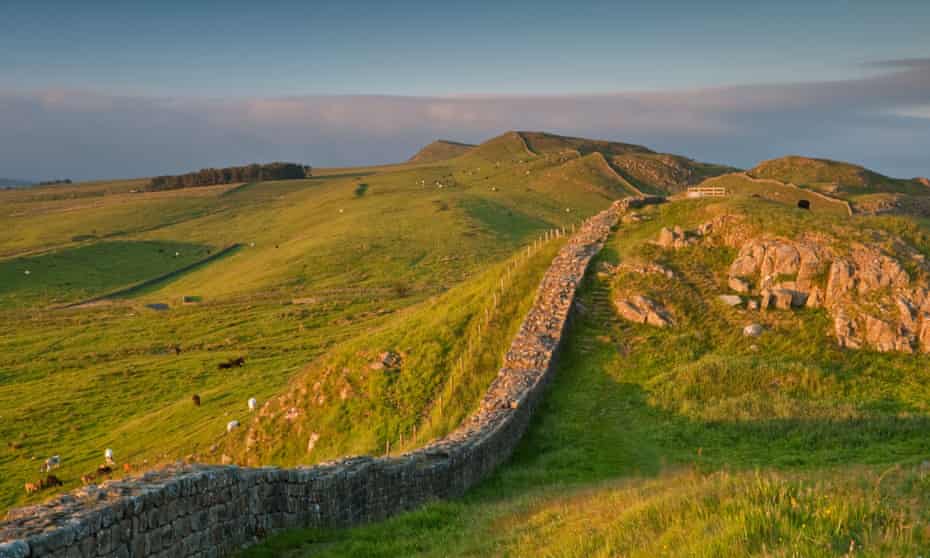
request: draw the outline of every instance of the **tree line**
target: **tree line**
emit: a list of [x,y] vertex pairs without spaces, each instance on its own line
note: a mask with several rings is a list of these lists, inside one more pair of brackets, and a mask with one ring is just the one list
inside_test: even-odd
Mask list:
[[257,182],[269,180],[281,180],[306,178],[312,176],[312,167],[294,163],[275,162],[267,164],[253,164],[242,166],[219,168],[207,168],[197,171],[179,175],[169,175],[152,177],[148,190],[156,191],[234,183],[251,182]]

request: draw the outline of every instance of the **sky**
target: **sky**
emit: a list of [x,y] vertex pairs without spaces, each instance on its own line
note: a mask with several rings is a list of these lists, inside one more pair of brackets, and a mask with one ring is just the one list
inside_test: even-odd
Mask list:
[[745,167],[767,158],[793,153],[850,160],[895,176],[929,175],[930,167],[930,4],[927,0],[738,2],[734,1],[572,2],[468,2],[124,1],[1,0],[0,5],[0,176],[41,180],[60,177],[79,179],[143,176],[257,161],[285,160],[325,166],[401,161],[436,137],[477,142],[511,129],[530,129],[626,141],[705,160]]

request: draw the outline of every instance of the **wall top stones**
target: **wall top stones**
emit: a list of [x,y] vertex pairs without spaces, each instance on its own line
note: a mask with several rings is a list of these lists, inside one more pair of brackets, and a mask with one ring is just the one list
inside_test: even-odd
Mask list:
[[461,495],[508,458],[518,443],[549,380],[576,292],[592,257],[599,251],[621,212],[664,200],[656,196],[617,200],[609,208],[588,219],[560,250],[542,280],[533,304],[504,359],[504,363],[483,398],[478,411],[447,436],[409,453],[390,457],[353,457],[312,466],[291,469],[179,464],[133,477],[78,489],[38,505],[12,510],[0,525],[0,558],[89,557],[223,557],[279,528],[340,526],[381,519],[431,500]]

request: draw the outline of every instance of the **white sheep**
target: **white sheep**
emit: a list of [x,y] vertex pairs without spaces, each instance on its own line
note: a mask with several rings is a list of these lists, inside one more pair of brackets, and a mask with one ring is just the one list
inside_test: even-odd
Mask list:
[[240,426],[240,424],[238,420],[233,420],[228,422],[226,428],[228,433],[232,431]]
[[253,398],[248,399],[248,405],[249,411],[255,411],[257,408],[257,399],[253,397]]
[[114,464],[113,451],[111,448],[106,448],[104,452],[105,461],[107,465],[112,465]]
[[40,470],[42,472],[49,472],[54,469],[60,466],[60,455],[55,455],[46,459]]

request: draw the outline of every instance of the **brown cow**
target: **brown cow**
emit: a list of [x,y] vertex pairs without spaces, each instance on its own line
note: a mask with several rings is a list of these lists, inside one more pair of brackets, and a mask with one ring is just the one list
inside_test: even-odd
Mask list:
[[62,481],[61,481],[54,475],[49,475],[44,479],[40,480],[39,485],[39,489],[44,489],[63,485]]
[[201,399],[199,395],[195,393],[192,397],[192,401],[195,406],[199,407],[201,404]]
[[24,486],[25,490],[27,494],[32,494],[38,492],[39,488],[37,484],[29,482],[26,482]]

